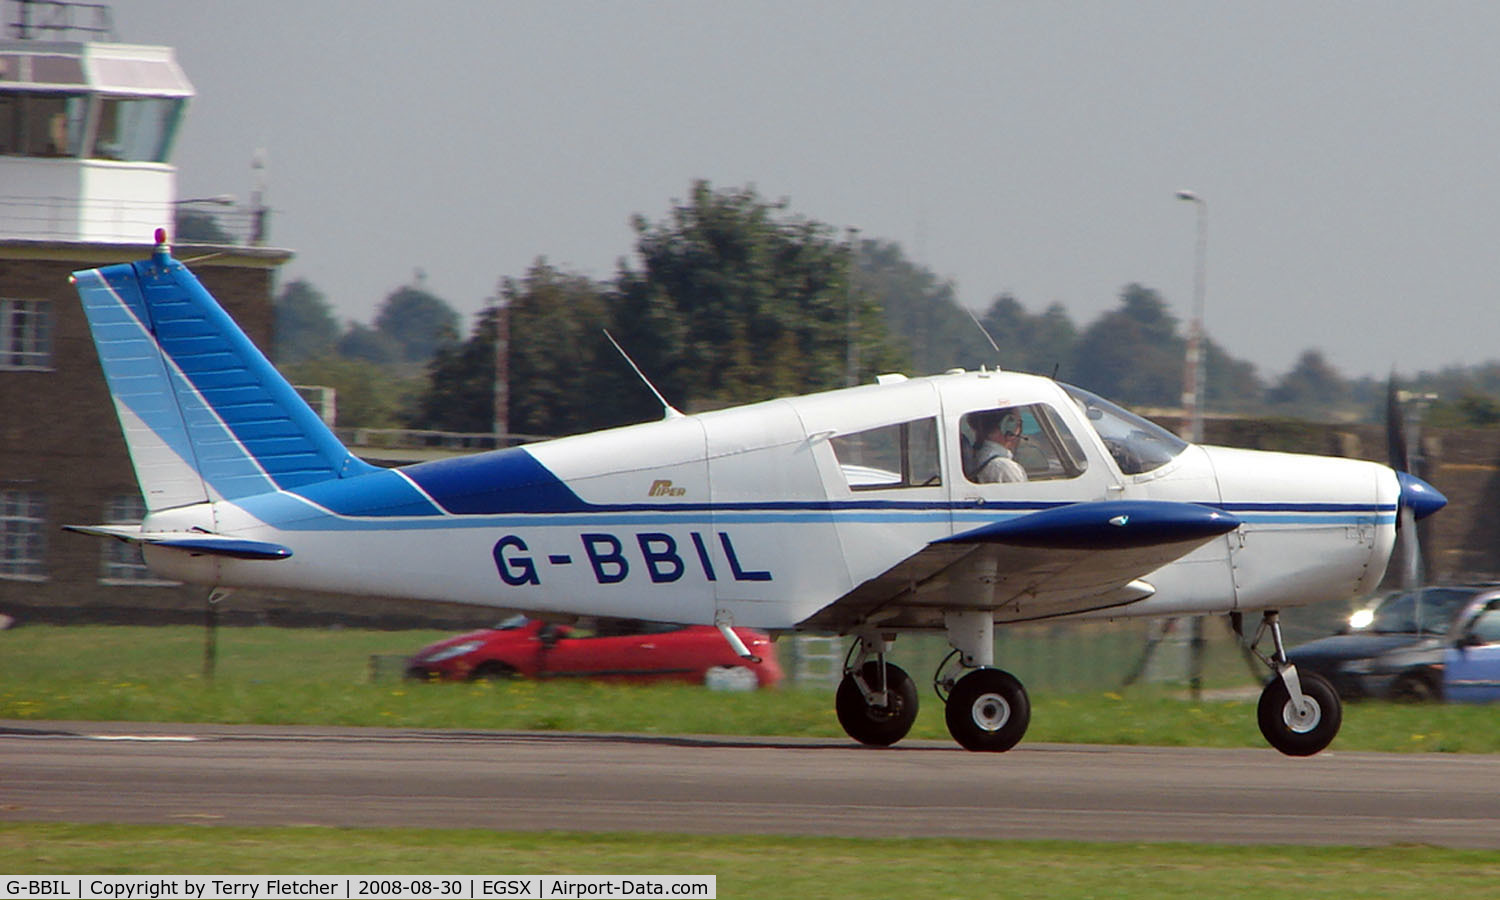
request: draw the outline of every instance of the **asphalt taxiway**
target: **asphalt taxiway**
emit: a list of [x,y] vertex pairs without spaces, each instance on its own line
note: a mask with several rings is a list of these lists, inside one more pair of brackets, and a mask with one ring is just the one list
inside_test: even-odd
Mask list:
[[945,742],[912,741],[887,749],[864,748],[844,740],[29,721],[0,720],[0,820],[251,825],[402,826],[463,828],[956,837],[1280,844],[1423,844],[1500,849],[1500,756],[1329,751],[1308,759],[1290,759],[1273,751],[1026,744],[1004,754],[972,754]]

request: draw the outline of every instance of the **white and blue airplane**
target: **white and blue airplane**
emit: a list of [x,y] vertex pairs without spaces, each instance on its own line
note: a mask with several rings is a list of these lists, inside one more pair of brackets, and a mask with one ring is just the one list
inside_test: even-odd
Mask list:
[[141,544],[148,566],[161,576],[220,589],[306,589],[492,607],[544,617],[607,616],[717,626],[742,658],[753,658],[731,627],[853,635],[836,699],[837,717],[852,739],[887,746],[906,736],[917,712],[914,679],[885,657],[899,632],[943,633],[955,651],[933,676],[953,738],[970,751],[1005,751],[1017,744],[1031,720],[1028,693],[994,658],[994,626],[1070,617],[1168,616],[1262,612],[1252,651],[1269,631],[1274,649],[1258,656],[1272,674],[1259,703],[1258,722],[1270,744],[1291,756],[1316,754],[1332,741],[1342,720],[1339,698],[1326,681],[1285,661],[1278,610],[1370,592],[1383,577],[1399,522],[1441,509],[1446,498],[1415,477],[1372,462],[1193,445],[1090,392],[1042,377],[1001,371],[955,371],[932,377],[881,376],[872,384],[689,416],[670,408],[660,421],[393,469],[374,467],[350,453],[168,248],[162,232],[151,259],[74,273],[146,505],[140,525],[67,526],[72,530]]

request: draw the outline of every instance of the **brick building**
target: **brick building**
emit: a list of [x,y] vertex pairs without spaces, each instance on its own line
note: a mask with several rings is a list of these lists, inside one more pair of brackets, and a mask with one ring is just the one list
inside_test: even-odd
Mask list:
[[263,213],[226,208],[232,200],[182,201],[176,197],[171,145],[193,89],[169,48],[114,43],[98,6],[77,7],[96,19],[13,25],[13,39],[0,41],[0,615],[56,621],[129,617],[135,610],[202,609],[202,590],[155,581],[128,546],[63,534],[61,524],[139,520],[141,500],[78,298],[68,281],[71,271],[145,258],[156,227],[189,222],[212,243],[178,245],[179,258],[208,257],[195,264],[195,271],[254,339],[265,345],[271,336],[273,275],[292,253],[259,245]]
[[[154,581],[130,546],[60,532],[61,524],[140,520],[143,506],[80,303],[67,278],[72,270],[144,258],[150,246],[83,242],[0,239],[0,468],[0,612],[19,619],[56,621],[138,619],[144,610],[202,608],[203,590]],[[265,341],[271,334],[271,286],[275,268],[290,255],[284,251],[240,246],[195,269],[200,278],[257,341]],[[186,257],[198,254],[200,247],[181,247],[177,251]]]

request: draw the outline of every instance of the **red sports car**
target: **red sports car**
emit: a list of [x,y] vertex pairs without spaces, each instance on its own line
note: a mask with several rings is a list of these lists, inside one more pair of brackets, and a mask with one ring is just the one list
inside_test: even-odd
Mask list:
[[632,681],[682,681],[733,690],[749,690],[777,685],[784,676],[767,634],[739,627],[734,630],[760,662],[739,658],[715,627],[663,625],[629,620],[599,619],[593,629],[545,623],[518,615],[493,628],[471,632],[430,644],[409,658],[406,675],[423,680],[466,680],[523,676],[537,678],[577,677]]

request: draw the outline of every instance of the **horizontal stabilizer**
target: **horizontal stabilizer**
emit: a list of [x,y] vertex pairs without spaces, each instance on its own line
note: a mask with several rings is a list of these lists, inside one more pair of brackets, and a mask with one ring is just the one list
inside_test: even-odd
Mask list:
[[139,526],[123,525],[108,525],[92,526],[64,525],[64,530],[80,533],[115,538],[127,542],[179,550],[194,555],[206,555],[248,560],[277,560],[293,556],[291,549],[279,544],[238,538],[206,532],[145,532]]
[[1101,501],[1072,504],[985,525],[935,542],[963,544],[1005,544],[1024,547],[1090,550],[1128,549],[1206,540],[1236,529],[1241,524],[1239,519],[1221,510],[1198,504],[1169,501]]

